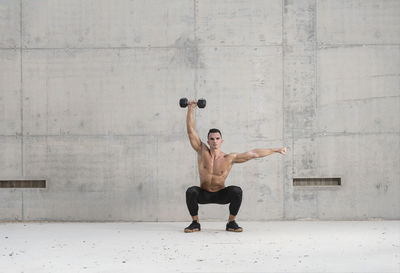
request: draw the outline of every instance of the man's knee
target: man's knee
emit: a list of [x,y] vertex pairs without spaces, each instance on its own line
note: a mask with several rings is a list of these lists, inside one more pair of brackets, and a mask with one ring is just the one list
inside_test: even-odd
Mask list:
[[233,196],[239,197],[241,198],[243,193],[242,189],[240,188],[242,187],[236,186],[231,186],[231,189],[230,190]]
[[197,187],[195,186],[191,186],[193,187],[189,187],[186,192],[186,197],[189,197],[187,198],[198,196],[199,192]]

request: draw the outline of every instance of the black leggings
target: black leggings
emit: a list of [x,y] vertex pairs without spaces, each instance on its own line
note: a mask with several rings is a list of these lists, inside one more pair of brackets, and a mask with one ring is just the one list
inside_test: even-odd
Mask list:
[[191,216],[195,216],[198,215],[198,204],[207,204],[211,203],[222,204],[226,204],[230,203],[229,210],[231,215],[236,216],[239,210],[242,200],[242,189],[237,186],[229,186],[219,191],[215,192],[210,192],[203,189],[197,186],[193,186],[188,188],[186,192],[186,202]]

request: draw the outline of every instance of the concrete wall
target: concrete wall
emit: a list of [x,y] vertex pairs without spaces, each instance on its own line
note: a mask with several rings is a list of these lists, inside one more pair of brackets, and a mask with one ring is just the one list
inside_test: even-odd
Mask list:
[[[226,183],[242,186],[245,197],[238,217],[242,220],[301,219],[400,219],[400,1],[396,0],[165,0],[51,0],[1,0],[0,9],[0,180],[19,179],[47,179],[47,189],[0,189],[0,220],[183,221],[190,219],[185,203],[185,188],[198,184],[196,157],[190,146],[185,129],[186,111],[178,107],[179,97],[207,98],[207,108],[196,112],[197,131],[204,141],[210,127],[221,128],[224,139],[223,152],[241,152],[258,147],[288,146],[287,156],[275,155],[235,166]],[[298,177],[342,177],[342,187],[294,187],[291,180]],[[227,206],[209,205],[200,207],[200,218],[209,220],[224,220],[228,213]]]

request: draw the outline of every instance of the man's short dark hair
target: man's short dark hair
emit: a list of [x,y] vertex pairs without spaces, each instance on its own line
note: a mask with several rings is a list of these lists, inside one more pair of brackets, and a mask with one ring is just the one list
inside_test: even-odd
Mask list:
[[215,128],[213,128],[209,130],[207,138],[208,138],[211,133],[219,133],[221,136],[222,139],[222,135],[220,130]]

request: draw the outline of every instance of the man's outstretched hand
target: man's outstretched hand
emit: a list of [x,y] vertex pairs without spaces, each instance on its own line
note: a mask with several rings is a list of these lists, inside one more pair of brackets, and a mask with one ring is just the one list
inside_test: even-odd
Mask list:
[[285,147],[281,148],[281,150],[279,152],[280,154],[285,155],[286,153],[286,147]]

